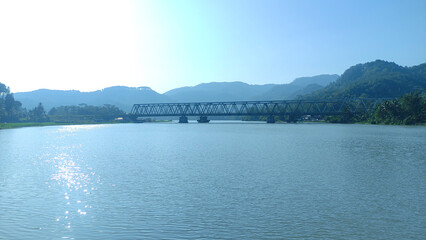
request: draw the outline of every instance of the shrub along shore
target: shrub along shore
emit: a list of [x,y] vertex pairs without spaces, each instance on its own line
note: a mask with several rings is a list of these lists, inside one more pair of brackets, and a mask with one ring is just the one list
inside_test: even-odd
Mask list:
[[0,129],[9,129],[27,127],[33,127],[52,126],[71,125],[80,125],[99,124],[111,124],[120,123],[118,122],[103,122],[99,123],[91,122],[69,123],[49,122],[19,122],[15,123],[0,123]]
[[[85,104],[80,104],[77,106],[63,106],[52,108],[47,114],[42,104],[29,111],[21,107],[21,103],[14,100],[13,95],[9,93],[6,87],[4,99],[0,97],[0,129],[5,129],[38,126],[71,125],[127,123],[132,121],[128,115],[117,107],[113,105],[106,104],[102,106],[93,106]],[[347,106],[341,115],[337,116],[320,116],[318,120],[330,123],[351,123],[374,124],[397,125],[426,125],[426,96],[424,92],[422,94],[415,92],[390,100],[385,101],[378,105],[373,114],[367,113],[362,114],[353,112]],[[264,117],[243,117],[243,120],[254,121],[265,121]],[[146,119],[142,122],[165,122],[164,120]],[[276,122],[287,121],[276,116]],[[303,116],[293,116],[295,121],[298,119],[303,119]]]
[[417,92],[414,93],[410,93],[395,99],[385,101],[378,105],[372,115],[352,113],[349,109],[344,110],[343,115],[326,117],[325,120],[331,123],[360,123],[373,124],[396,125],[426,125],[426,96],[422,96]]

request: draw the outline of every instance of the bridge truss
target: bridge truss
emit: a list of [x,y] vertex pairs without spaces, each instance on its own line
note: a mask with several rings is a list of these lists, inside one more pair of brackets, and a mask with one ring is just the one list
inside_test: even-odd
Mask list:
[[329,115],[339,115],[348,110],[354,113],[371,113],[379,102],[385,99],[380,99],[357,98],[358,99],[348,99],[326,100],[313,101],[309,100],[290,100],[268,101],[244,101],[222,102],[203,102],[181,103],[160,103],[134,104],[130,114],[134,118],[140,117],[183,116],[289,116],[318,115],[322,116]]

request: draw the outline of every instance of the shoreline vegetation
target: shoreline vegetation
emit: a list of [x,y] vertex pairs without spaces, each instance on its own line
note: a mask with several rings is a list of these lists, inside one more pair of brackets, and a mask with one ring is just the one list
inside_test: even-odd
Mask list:
[[[78,106],[64,106],[53,108],[46,114],[41,102],[34,110],[17,112],[21,115],[14,116],[15,121],[6,121],[0,124],[0,129],[6,129],[26,127],[63,125],[109,124],[124,123],[150,123],[169,122],[172,120],[159,120],[148,118],[141,121],[132,121],[130,116],[113,105],[93,106],[82,104]],[[426,126],[426,96],[411,92],[403,96],[389,100],[384,101],[377,106],[373,114],[351,112],[349,108],[344,109],[342,115],[336,116],[323,116],[316,119],[307,119],[304,115],[294,119],[292,122],[307,122],[330,123],[357,124],[401,125],[413,125]],[[265,117],[243,117],[241,121],[264,121]],[[275,118],[277,123],[290,122],[277,116]]]
[[391,100],[386,100],[377,105],[373,114],[352,113],[349,109],[344,109],[342,115],[336,116],[329,116],[325,118],[326,121],[332,123],[358,123],[371,124],[394,125],[426,125],[426,95],[421,96],[419,92],[410,92],[410,93]]
[[[0,123],[0,130],[3,129],[23,128],[24,127],[38,127],[51,126],[70,125],[78,125],[97,124],[95,123],[65,123],[47,122],[18,122],[14,123]],[[112,123],[98,123],[101,124],[114,124]]]
[[[373,112],[368,112],[361,113],[353,111],[349,105],[345,107],[340,115],[332,116],[305,116],[297,112],[291,116],[274,116],[276,122],[299,122],[308,121],[335,123],[352,123],[398,125],[426,125],[426,63],[411,67],[403,67],[391,62],[376,59],[376,61],[352,66],[334,81],[312,92],[303,92],[293,99],[315,100],[357,98],[382,98],[393,99],[384,101],[377,105]],[[135,116],[131,116],[117,106],[118,102],[110,101],[123,96],[118,92],[109,92],[108,99],[94,103],[86,98],[80,98],[70,95],[61,97],[41,94],[37,100],[24,100],[33,102],[34,109],[26,109],[20,101],[15,100],[14,94],[10,92],[10,88],[0,82],[0,129],[33,126],[71,125],[80,124],[108,124],[118,122],[161,122],[165,121],[147,118],[143,119],[134,119]],[[223,86],[219,90],[209,85],[220,85],[220,83],[205,85],[206,90],[202,93],[207,92],[214,94],[207,99],[215,99],[219,101],[224,101],[220,93],[227,92],[235,94],[243,92],[248,90],[235,89]],[[265,116],[241,116],[242,121],[267,121]],[[289,87],[285,84],[280,86],[276,93],[280,96],[285,96],[285,91],[280,87]],[[151,96],[141,88],[138,88],[138,96]],[[128,100],[126,107],[136,100],[131,98],[123,98]],[[88,101],[91,105],[84,103],[74,104],[78,101]],[[198,100],[202,100],[203,94],[198,94]],[[186,89],[196,92],[196,87]],[[48,106],[49,111],[45,111],[44,103]],[[56,100],[56,104],[48,104]],[[102,103],[115,103],[109,104],[98,105]]]
[[[351,111],[350,107],[346,106],[343,110],[341,115],[329,116],[292,116],[292,118],[284,116],[283,117],[275,116],[275,122],[319,122],[330,123],[353,124],[367,124],[390,125],[415,125],[426,126],[426,94],[420,95],[420,92],[411,92],[400,97],[389,100],[386,100],[377,105],[373,112],[371,113],[364,112],[364,113],[355,112]],[[266,121],[267,117],[263,116],[242,117],[244,121]]]
[[[133,123],[137,123],[139,122],[127,121],[114,121],[110,122],[26,122],[4,123],[0,123],[0,130],[5,129],[10,129],[28,127],[36,127],[53,126],[82,125],[87,125],[108,124],[116,124]],[[160,123],[171,122],[171,120],[151,120],[147,121],[144,121],[144,123]]]

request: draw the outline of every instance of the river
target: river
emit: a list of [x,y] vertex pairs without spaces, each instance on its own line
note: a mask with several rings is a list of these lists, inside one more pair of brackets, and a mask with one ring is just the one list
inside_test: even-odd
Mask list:
[[259,239],[424,239],[426,235],[426,127],[322,124],[278,124],[223,122],[212,122],[208,124],[155,123],[36,127],[0,131],[0,239]]

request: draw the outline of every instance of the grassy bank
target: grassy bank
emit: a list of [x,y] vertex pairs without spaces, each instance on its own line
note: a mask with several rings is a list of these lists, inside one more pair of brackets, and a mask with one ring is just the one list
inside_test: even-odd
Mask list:
[[[88,121],[86,122],[28,122],[8,123],[0,123],[0,129],[9,129],[25,127],[31,127],[50,126],[71,125],[79,125],[100,124],[110,124],[127,123],[131,123],[129,122],[92,122]],[[144,123],[160,123],[171,122],[171,120],[150,120],[146,122]]]
[[75,125],[94,124],[111,124],[111,122],[105,123],[95,123],[91,122],[73,123],[66,123],[48,122],[21,122],[17,123],[0,123],[0,129],[8,129],[26,127],[33,127],[48,126],[67,125]]

